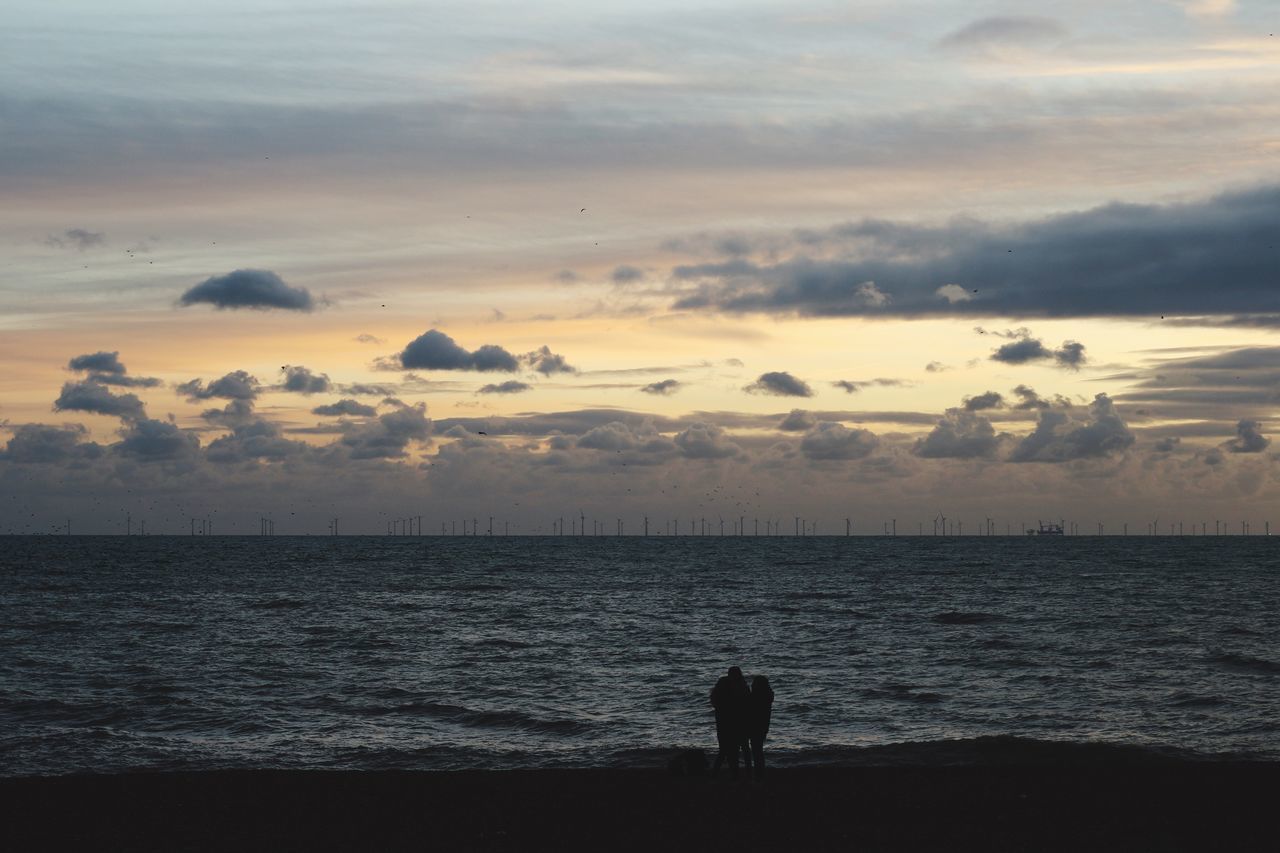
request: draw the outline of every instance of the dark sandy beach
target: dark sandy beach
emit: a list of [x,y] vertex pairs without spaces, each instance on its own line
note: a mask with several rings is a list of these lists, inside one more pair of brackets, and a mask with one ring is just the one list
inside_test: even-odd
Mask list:
[[519,850],[528,849],[663,850],[1272,850],[1280,837],[1273,807],[1280,780],[1280,763],[1162,762],[1133,764],[805,768],[775,770],[764,782],[674,777],[661,770],[531,770],[431,772],[276,771],[264,770],[55,777],[0,780],[5,849],[167,850],[231,849],[292,850],[335,849]]

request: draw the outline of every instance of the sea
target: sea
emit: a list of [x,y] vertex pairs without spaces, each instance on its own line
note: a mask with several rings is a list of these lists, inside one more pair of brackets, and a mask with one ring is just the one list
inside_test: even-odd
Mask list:
[[1280,537],[943,537],[269,537],[0,537],[0,776],[218,768],[422,769],[659,766],[683,749],[716,750],[708,691],[730,665],[768,677],[776,696],[766,754],[772,765],[955,762],[993,743],[1018,751],[1052,743],[1194,759],[1280,760]]

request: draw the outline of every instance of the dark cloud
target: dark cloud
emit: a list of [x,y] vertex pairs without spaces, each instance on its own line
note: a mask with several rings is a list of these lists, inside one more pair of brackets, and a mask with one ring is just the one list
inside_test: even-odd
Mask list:
[[187,306],[202,303],[212,304],[219,309],[237,309],[244,308],[264,310],[275,309],[310,311],[315,308],[315,301],[306,288],[288,286],[277,274],[268,270],[240,269],[224,275],[212,277],[186,291],[180,298],[180,304]]
[[674,441],[661,435],[650,421],[646,420],[638,424],[627,424],[617,421],[592,428],[577,439],[575,446],[579,448],[606,451],[634,453],[659,454],[671,453],[678,447]]
[[858,459],[868,456],[879,444],[879,440],[875,434],[865,429],[850,429],[839,423],[822,421],[816,424],[801,440],[801,452],[808,458],[814,460],[837,460]]
[[212,425],[234,429],[253,422],[256,418],[254,414],[254,405],[252,399],[231,399],[222,409],[209,409],[201,412],[201,418]]
[[1040,397],[1035,390],[1026,385],[1021,384],[1012,389],[1012,393],[1018,397],[1019,402],[1013,405],[1014,410],[1023,410],[1046,409],[1051,407],[1051,402]]
[[639,390],[647,394],[667,396],[673,394],[682,387],[682,383],[674,379],[666,379],[643,386]]
[[525,354],[520,358],[526,362],[531,369],[546,376],[561,373],[577,373],[576,369],[568,364],[563,356],[550,351],[549,347],[544,345],[537,350]]
[[722,428],[713,424],[698,422],[677,433],[672,440],[684,457],[692,459],[721,459],[737,456],[742,452],[741,448],[731,440]]
[[352,459],[402,458],[407,455],[408,445],[412,442],[427,442],[432,434],[432,421],[426,417],[426,406],[420,404],[416,406],[406,406],[384,414],[365,424],[350,426],[341,440],[348,449]]
[[281,461],[309,451],[306,443],[283,438],[277,425],[261,419],[254,419],[236,427],[231,434],[215,440],[206,447],[206,457],[213,463],[235,463],[253,460]]
[[1064,26],[1052,19],[1038,16],[993,16],[979,19],[943,37],[938,44],[944,50],[962,53],[988,53],[1009,47],[1028,47],[1062,39],[1068,34]]
[[329,392],[333,386],[327,374],[315,374],[308,368],[303,366],[285,365],[280,368],[286,377],[280,389],[287,392],[300,393],[306,395]]
[[1077,369],[1086,361],[1084,345],[1073,341],[1065,341],[1059,349],[1051,350],[1039,339],[1023,336],[1001,346],[991,354],[990,359],[1009,364],[1019,365],[1038,360],[1053,359],[1057,365],[1069,369]]
[[1168,453],[1173,451],[1178,448],[1181,443],[1181,438],[1177,436],[1168,436],[1159,440],[1154,444],[1153,449],[1159,453]]
[[151,377],[132,377],[127,375],[126,367],[119,359],[119,351],[101,351],[74,357],[68,362],[68,370],[89,373],[87,379],[98,384],[122,387],[156,387],[162,384],[161,380]]
[[352,399],[342,399],[334,403],[317,406],[311,410],[312,414],[323,416],[342,416],[373,417],[377,415],[376,407],[360,403]]
[[364,333],[358,335],[353,339],[357,342],[367,344],[381,344],[385,343],[385,340],[372,334]]
[[534,387],[527,383],[515,380],[509,380],[504,382],[495,384],[487,384],[478,389],[477,393],[486,394],[513,394],[530,390]]
[[1236,420],[1248,418],[1260,408],[1273,407],[1280,404],[1280,347],[1245,347],[1190,357],[1162,359],[1138,372],[1138,382],[1116,398],[1128,404],[1139,403],[1167,417],[1203,418],[1209,410],[1215,418]]
[[1263,435],[1260,430],[1260,423],[1255,420],[1241,419],[1237,425],[1237,436],[1223,445],[1230,453],[1260,453],[1270,445],[1270,439]]
[[90,379],[85,381],[64,383],[59,398],[54,403],[54,411],[76,411],[114,416],[127,420],[137,420],[145,417],[144,404],[135,394],[114,394],[105,386]]
[[82,442],[88,433],[84,426],[77,424],[56,425],[34,424],[24,424],[16,427],[4,450],[0,452],[0,460],[24,464],[56,464],[79,458],[91,458],[100,454],[102,448],[95,443]]
[[965,398],[963,402],[963,408],[967,411],[972,412],[1003,407],[1004,400],[1001,394],[995,391],[988,391],[982,394]]
[[1009,457],[1010,462],[1064,462],[1080,459],[1102,457],[1125,450],[1134,443],[1134,437],[1115,409],[1114,404],[1106,394],[1098,394],[1089,407],[1090,420],[1082,424],[1071,423],[1065,413],[1041,409],[1035,430],[1021,440]]
[[762,373],[756,381],[744,387],[746,392],[780,396],[790,396],[811,397],[814,393],[808,384],[786,372],[775,372]]
[[124,364],[120,362],[118,351],[100,351],[95,353],[85,354],[74,357],[68,362],[68,369],[73,371],[90,372],[105,374],[123,375],[127,372]]
[[870,380],[838,380],[831,383],[833,387],[841,389],[848,393],[855,393],[869,387],[903,387],[911,384],[904,380],[887,378],[877,378]]
[[193,434],[182,430],[171,422],[144,418],[131,423],[122,433],[122,441],[112,446],[121,454],[149,461],[167,461],[193,457],[199,452],[199,439]]
[[103,244],[106,236],[101,232],[94,232],[80,228],[73,228],[65,231],[60,235],[52,235],[45,239],[45,244],[58,248],[71,248],[81,252]]
[[[839,226],[817,235],[825,254],[805,254],[813,248],[803,244],[791,255],[765,264],[739,259],[724,262],[678,266],[671,273],[672,285],[682,291],[672,307],[678,309],[819,316],[866,316],[1158,317],[1280,314],[1280,288],[1275,288],[1275,245],[1280,244],[1280,188],[1275,187],[1178,205],[1115,204],[1012,226],[996,226],[964,218],[938,228],[871,220]],[[949,281],[974,291],[970,300],[939,300],[936,288]]]
[[238,370],[227,374],[205,386],[202,379],[198,378],[176,386],[176,391],[191,400],[203,400],[217,398],[236,400],[252,400],[256,398],[260,389],[259,380],[243,370]]
[[961,459],[990,458],[995,456],[1005,436],[996,434],[990,420],[967,409],[950,409],[927,436],[917,441],[912,452],[921,458],[957,458]]
[[925,371],[932,373],[944,372],[952,369],[949,365],[936,361],[932,361],[925,365]]
[[358,383],[352,383],[341,388],[343,393],[360,396],[374,396],[385,397],[391,395],[397,391],[393,386],[384,384]]
[[777,429],[783,431],[804,432],[816,426],[817,420],[807,411],[800,409],[792,409],[788,415],[777,424]]
[[638,267],[627,265],[620,265],[613,270],[610,277],[614,283],[619,284],[633,283],[644,279],[645,275],[644,271]]
[[448,334],[432,329],[410,342],[398,356],[399,365],[406,369],[464,370],[514,372],[520,368],[516,357],[502,347],[494,345],[484,345],[472,352],[460,347]]

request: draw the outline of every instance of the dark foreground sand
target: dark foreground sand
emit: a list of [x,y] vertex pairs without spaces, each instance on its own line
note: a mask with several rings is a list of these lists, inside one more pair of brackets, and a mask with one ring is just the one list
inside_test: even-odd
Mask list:
[[58,849],[461,850],[1014,850],[1280,850],[1280,812],[1276,811],[1280,764],[1172,762],[1153,765],[783,768],[761,783],[673,777],[660,770],[545,770],[414,772],[234,771],[0,779],[0,847],[14,851]]

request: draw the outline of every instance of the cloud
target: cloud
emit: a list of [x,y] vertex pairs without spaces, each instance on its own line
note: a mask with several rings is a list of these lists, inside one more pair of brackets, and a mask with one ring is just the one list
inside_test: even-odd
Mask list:
[[122,433],[122,441],[113,446],[120,453],[147,461],[166,461],[194,457],[199,451],[199,439],[193,434],[182,430],[170,422],[144,418],[131,423]]
[[520,359],[526,362],[531,369],[546,376],[558,373],[568,373],[572,374],[578,372],[575,368],[568,364],[563,356],[550,351],[549,347],[544,345],[537,350],[524,354]]
[[804,436],[801,441],[801,452],[810,460],[838,460],[859,459],[867,456],[878,447],[879,440],[875,434],[865,429],[850,429],[837,422],[822,421],[817,423]]
[[230,428],[234,428],[246,425],[257,419],[254,413],[254,405],[252,399],[231,399],[222,409],[207,409],[201,413],[201,418],[212,425]]
[[54,411],[76,411],[114,416],[127,420],[137,420],[145,417],[144,405],[138,397],[132,393],[116,395],[103,385],[90,379],[78,382],[68,382],[63,385],[60,395],[54,403]]
[[1004,400],[1001,394],[995,391],[988,391],[982,394],[971,397],[966,397],[963,402],[963,407],[965,411],[972,412],[990,409],[999,408],[1004,405]]
[[373,417],[377,415],[376,407],[360,403],[352,399],[342,399],[334,403],[317,406],[311,410],[312,414],[323,416],[340,416]]
[[620,265],[613,270],[610,277],[615,284],[622,284],[633,283],[644,279],[645,275],[644,271],[638,267],[627,265]]
[[780,396],[790,396],[811,397],[814,393],[808,384],[786,372],[775,372],[762,373],[756,381],[744,387],[746,392]]
[[725,431],[720,427],[713,424],[697,422],[676,434],[672,440],[685,458],[696,459],[719,459],[737,456],[742,452],[740,447],[731,441]]
[[75,371],[82,371],[121,375],[126,374],[126,367],[120,362],[118,351],[107,352],[100,351],[95,353],[85,354],[74,357],[68,362],[68,369]]
[[101,447],[95,443],[86,443],[81,440],[87,436],[87,430],[80,424],[53,425],[37,424],[24,424],[15,428],[12,436],[0,456],[0,460],[23,464],[57,464],[76,458],[91,458],[101,453]]
[[1232,453],[1260,453],[1270,445],[1270,439],[1260,433],[1260,422],[1255,420],[1241,419],[1237,425],[1237,437],[1221,445]]
[[68,362],[68,370],[89,373],[87,379],[98,384],[125,387],[156,387],[163,383],[160,379],[149,377],[131,377],[126,375],[126,367],[119,359],[119,351],[100,351],[95,353],[85,354],[74,357]]
[[212,277],[186,291],[180,298],[180,304],[187,306],[202,303],[212,304],[219,309],[236,309],[245,308],[262,310],[275,309],[310,311],[315,308],[315,302],[306,288],[290,287],[275,273],[268,270],[240,269],[224,275]]
[[950,304],[972,300],[973,296],[967,289],[955,284],[947,284],[938,288],[936,291],[937,296],[945,300]]
[[381,344],[386,343],[384,339],[368,333],[363,333],[358,335],[353,339],[357,342],[367,344]]
[[530,390],[534,387],[527,383],[515,380],[510,380],[496,384],[487,384],[478,389],[477,393],[484,394],[508,394],[519,393]]
[[1073,341],[1065,341],[1060,349],[1051,350],[1039,339],[1028,337],[1021,337],[999,347],[990,355],[990,359],[1008,364],[1018,365],[1045,359],[1053,359],[1057,365],[1069,369],[1078,369],[1086,360],[1084,345]]
[[486,344],[472,352],[461,347],[448,334],[432,329],[410,342],[398,356],[400,366],[406,369],[461,370],[516,372],[520,367],[516,357],[500,346]]
[[1134,443],[1134,437],[1115,409],[1114,404],[1106,394],[1098,394],[1089,407],[1090,420],[1082,424],[1070,424],[1067,415],[1057,411],[1041,410],[1035,430],[1021,440],[1009,457],[1010,462],[1065,462],[1080,459],[1103,457],[1125,450]]
[[280,369],[285,373],[285,379],[280,390],[308,395],[316,393],[325,393],[331,390],[333,386],[327,374],[313,374],[309,368],[303,366],[285,365]]
[[924,458],[957,458],[962,459],[991,458],[995,456],[1005,436],[996,434],[990,420],[967,409],[949,409],[927,436],[917,441],[912,451],[916,456]]
[[232,434],[216,439],[206,447],[206,457],[212,462],[225,464],[256,460],[280,461],[308,452],[306,443],[283,438],[277,425],[261,419],[255,418],[234,428]]
[[638,424],[628,424],[616,421],[590,429],[576,440],[575,446],[579,448],[603,451],[659,454],[670,453],[676,450],[676,442],[661,435],[650,420],[645,420]]
[[1011,47],[1028,47],[1062,39],[1068,34],[1064,26],[1052,19],[1038,16],[992,16],[976,20],[942,38],[938,44],[942,49],[954,52],[990,54]]
[[[965,218],[937,227],[868,220],[841,225],[793,241],[791,251],[761,263],[743,259],[675,266],[670,273],[674,309],[804,316],[858,316],[1155,317],[1280,315],[1280,290],[1274,286],[1276,246],[1280,241],[1280,187],[1269,187],[1185,204],[1156,205],[1114,204],[1012,225],[996,225]],[[939,280],[967,289],[974,298],[952,302],[937,297]],[[867,282],[885,299],[868,299]]]
[[666,379],[660,381],[654,382],[644,386],[639,389],[641,392],[653,395],[669,396],[673,394],[682,387],[682,383],[674,379]]
[[351,459],[401,458],[407,455],[407,446],[413,442],[425,442],[429,440],[432,432],[432,421],[426,417],[426,408],[424,404],[405,406],[379,416],[376,420],[363,424],[350,426],[340,441],[349,449]]
[[176,391],[191,400],[202,400],[216,398],[236,400],[252,400],[256,398],[260,389],[259,380],[243,370],[236,370],[204,386],[202,379],[198,378],[176,386]]
[[790,413],[777,425],[777,430],[800,432],[806,431],[816,426],[817,421],[811,414],[804,410],[800,409],[792,409]]
[[65,230],[61,235],[51,235],[45,239],[45,244],[57,248],[71,248],[81,252],[94,247],[102,245],[105,241],[105,235],[101,232],[94,232],[79,228]]
[[876,378],[871,380],[860,381],[854,380],[838,380],[831,383],[833,387],[841,389],[850,394],[858,392],[865,388],[872,387],[903,387],[911,384],[905,380],[886,378]]
[[1052,400],[1043,398],[1032,388],[1024,384],[1021,384],[1012,389],[1012,393],[1017,396],[1019,401],[1011,407],[1015,410],[1025,411],[1039,409],[1047,409],[1054,405],[1066,408],[1071,406],[1071,401],[1060,395],[1055,395]]

